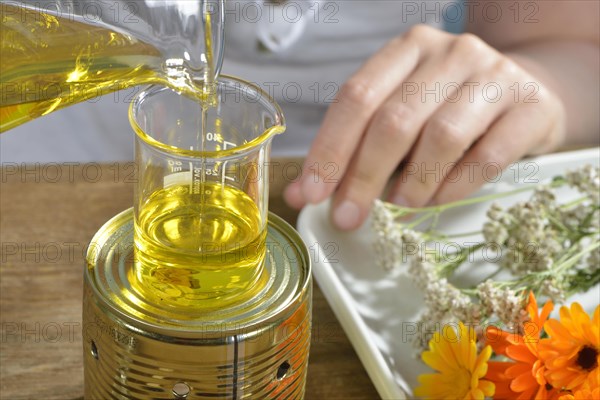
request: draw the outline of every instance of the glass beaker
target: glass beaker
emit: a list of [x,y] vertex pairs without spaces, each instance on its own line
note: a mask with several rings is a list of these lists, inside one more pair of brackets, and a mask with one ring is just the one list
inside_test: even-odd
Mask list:
[[153,86],[138,95],[130,107],[130,121],[136,133],[135,150],[138,178],[135,188],[134,211],[136,263],[131,281],[134,289],[146,300],[165,306],[188,306],[216,308],[229,304],[242,302],[255,296],[268,280],[263,268],[268,210],[268,165],[272,137],[285,130],[284,118],[279,106],[261,89],[237,78],[221,76],[216,83],[214,104],[202,108],[197,99],[181,95],[169,88]]
[[74,103],[140,84],[157,83],[170,86],[184,92],[198,91],[197,83],[211,83],[218,74],[222,63],[224,39],[224,0],[15,0],[0,2],[0,76],[0,132]]

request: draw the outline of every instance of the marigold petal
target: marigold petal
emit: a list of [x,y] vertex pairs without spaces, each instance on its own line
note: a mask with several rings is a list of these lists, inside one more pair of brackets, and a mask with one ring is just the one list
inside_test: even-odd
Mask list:
[[464,366],[467,370],[472,370],[476,367],[477,353],[477,347],[475,342],[467,341],[461,350],[463,358]]
[[532,376],[533,378],[532,369],[532,365],[527,363],[515,363],[514,365],[509,368],[505,371],[506,376],[510,379],[514,379],[519,376],[524,374],[528,374]]
[[[576,339],[571,339],[568,341],[563,341],[558,337],[556,336],[550,339],[552,348],[562,357],[572,357],[574,350],[575,354],[578,350],[578,345],[573,343],[580,342]],[[569,351],[571,353],[569,355],[565,354],[566,351]]]
[[557,369],[549,370],[547,373],[547,378],[549,375],[552,379],[551,378],[550,383],[554,385],[552,386],[559,387],[563,385],[557,385],[553,383],[556,381],[563,381],[569,379],[572,375],[576,375],[577,373],[565,368],[561,368],[563,369]]
[[537,301],[533,292],[534,291],[530,291],[528,297],[527,311],[529,312],[530,318],[533,318],[532,319],[537,316],[538,308]]
[[[471,390],[477,388],[479,383],[479,372],[474,370],[472,374],[471,372],[470,387]],[[487,371],[487,365],[485,365],[481,367],[485,367],[486,373]],[[483,376],[486,374],[484,373],[482,376]]]
[[444,339],[446,339],[447,342],[452,343],[456,343],[458,342],[457,333],[453,325],[445,325],[442,329],[442,335]]
[[528,337],[524,338],[524,345],[532,355],[533,355],[537,358],[538,353],[539,353],[538,349],[539,341],[540,341],[539,337]]
[[493,394],[495,400],[512,400],[516,398],[517,398],[518,394],[510,389],[510,383],[508,382],[503,382],[499,383],[495,383],[495,391],[494,396]]
[[[576,359],[577,359],[577,355],[583,346],[581,346],[576,344],[572,344],[568,347],[564,346],[560,346],[563,348],[558,348],[556,349],[559,354],[556,358],[553,363],[560,366],[564,366],[569,364],[573,364]],[[551,361],[553,360],[548,360]]]
[[494,383],[495,387],[494,400],[511,400],[517,397],[517,393],[516,393],[510,389],[510,384],[511,380],[505,374],[506,369],[515,364],[511,362],[506,362],[490,361],[488,364],[488,372],[486,375],[485,379]]
[[424,389],[425,389],[429,392],[431,387],[439,387],[443,382],[440,374],[434,374],[423,374],[419,375],[417,379],[420,385],[415,389],[415,393]]
[[548,357],[541,357],[544,361],[547,368],[550,370],[561,368],[563,368],[565,363],[565,358],[559,357],[556,356],[556,353],[548,353],[551,355]]
[[578,374],[565,385],[564,385],[566,389],[571,390],[575,390],[580,388],[585,382],[587,378],[587,374],[580,374],[582,373]]
[[597,330],[596,328],[594,333],[594,328],[595,327],[590,324],[582,326],[583,338],[585,341],[593,347],[598,348],[598,328]]
[[436,333],[429,343],[429,347],[431,352],[438,354],[442,358],[444,362],[450,365],[456,365],[457,361],[451,348],[450,344],[443,336],[436,332]]
[[600,389],[596,388],[595,390],[591,390],[585,389],[579,390],[573,393],[573,399],[576,400],[600,400]]
[[484,392],[477,388],[475,388],[471,390],[465,398],[465,399],[480,400],[484,400]]
[[495,385],[493,382],[486,380],[480,380],[479,383],[478,388],[482,391],[484,395],[490,397],[494,395],[495,391]]
[[510,385],[511,390],[518,392],[523,392],[533,388],[538,388],[539,385],[531,373],[527,374],[522,374],[515,377],[512,381]]
[[[560,318],[560,322],[563,327],[568,330],[570,336],[576,340],[580,340],[583,338],[583,334],[580,328],[580,320],[579,322],[581,316],[578,311],[582,308],[577,303],[573,303],[570,308],[566,306],[561,307],[559,314]],[[589,318],[586,313],[585,318],[587,318],[589,323]]]
[[597,387],[591,391],[591,398],[594,400],[600,400],[600,388]]
[[503,330],[493,326],[487,328],[485,332],[485,344],[490,345],[495,353],[501,355],[505,355],[505,351],[506,347],[512,344],[516,344],[514,338],[519,336],[518,335]]
[[554,305],[552,301],[547,301],[543,307],[539,317],[538,323],[540,327],[543,327],[550,314],[553,310],[554,309]]
[[531,400],[534,396],[536,392],[537,388],[531,388],[527,390],[519,394],[519,396],[515,399],[518,400]]
[[520,361],[532,364],[537,360],[536,356],[532,354],[526,346],[521,346],[513,345],[506,348],[506,355],[513,360]]
[[496,381],[509,379],[505,374],[507,369],[516,364],[512,362],[500,361],[488,361],[488,371],[485,378],[486,379],[496,382]]
[[[482,378],[486,375],[488,368],[488,361],[491,356],[492,352],[491,346],[487,345],[489,346],[485,346],[477,357],[473,364],[473,376],[478,378]],[[476,348],[474,353],[476,354]]]
[[453,349],[455,351],[455,355],[458,360],[458,365],[459,365],[469,370],[473,367],[472,366],[475,361],[476,352],[476,348],[475,344],[471,340],[470,333],[470,329],[465,326],[462,322],[459,322],[458,327],[456,340],[457,346],[454,346]]
[[[469,341],[468,360],[467,368],[469,369],[473,369],[477,368],[478,362],[479,357],[477,351],[477,346],[475,341]],[[489,353],[491,356],[491,347],[489,347]],[[488,360],[486,360],[482,362],[484,363]]]
[[581,339],[585,339],[585,334],[582,328],[587,325],[591,325],[591,321],[589,316],[582,307],[579,303],[575,302],[571,304],[571,316],[574,327],[578,333],[577,337]]
[[571,308],[567,306],[562,306],[559,310],[559,315],[561,323],[566,324],[564,325],[571,324],[572,324]]
[[423,398],[440,399],[447,398],[449,394],[445,392],[446,386],[440,374],[423,374],[418,377],[418,381],[420,385],[414,389],[414,395]]
[[[588,374],[587,385],[590,389],[594,390],[595,389],[599,389],[600,391],[600,368],[597,367],[592,371]],[[598,364],[600,365],[600,354],[597,359]]]
[[559,400],[575,400],[574,395],[570,393],[566,393],[568,394],[561,395],[558,399]]
[[452,367],[447,363],[445,362],[443,358],[438,355],[440,354],[429,351],[425,351],[421,354],[421,358],[424,363],[431,368],[437,371],[443,371]]
[[546,377],[549,384],[556,388],[566,388],[571,381],[572,383],[577,376],[576,374],[573,375],[567,377],[567,378],[560,380],[554,379],[550,374]]
[[540,386],[536,392],[534,398],[534,400],[547,400],[548,396],[548,394],[547,390],[543,387]]
[[471,387],[476,387],[479,379],[483,379],[486,376],[488,368],[488,363],[484,363],[479,365],[471,372],[472,378],[472,383]]
[[540,386],[545,386],[547,382],[545,376],[545,367],[542,362],[539,360],[533,365],[532,373],[537,382]]
[[581,305],[577,302],[573,302],[571,305],[570,309],[570,313],[573,319],[581,324],[590,324],[591,322],[589,315],[587,314]]
[[[548,319],[544,325],[544,328],[548,334],[551,338],[558,337],[563,338],[563,340],[569,340],[572,336],[570,331],[558,321],[553,319]],[[542,343],[546,341],[542,340]],[[550,339],[545,339],[548,340]]]

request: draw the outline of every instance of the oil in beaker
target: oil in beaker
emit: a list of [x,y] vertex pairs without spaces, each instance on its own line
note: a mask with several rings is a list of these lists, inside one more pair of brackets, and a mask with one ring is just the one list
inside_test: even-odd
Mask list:
[[266,231],[256,204],[246,193],[234,187],[216,182],[204,182],[199,193],[192,193],[193,189],[189,184],[174,185],[153,193],[141,208],[135,230],[136,257],[138,263],[134,288],[147,298],[157,303],[178,306],[218,307],[226,304],[228,299],[237,302],[254,297],[264,287],[263,265],[266,249],[265,243]]

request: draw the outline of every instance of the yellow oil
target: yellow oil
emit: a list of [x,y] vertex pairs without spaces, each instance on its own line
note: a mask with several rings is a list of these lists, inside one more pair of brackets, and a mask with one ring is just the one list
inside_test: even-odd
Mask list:
[[243,301],[255,296],[264,287],[263,264],[265,253],[266,231],[256,204],[247,194],[236,188],[213,182],[204,182],[199,193],[189,185],[177,184],[155,192],[141,207],[135,226],[136,266],[136,275],[132,282],[132,288],[153,303],[169,306],[189,306],[217,308],[229,303]]
[[167,83],[156,73],[161,63],[160,54],[155,48],[130,36],[101,27],[58,17],[30,9],[22,9],[7,3],[0,6],[1,29],[0,54],[0,70],[2,74],[0,90],[0,132],[69,105],[111,92],[143,83]]
[[[265,281],[262,265],[265,254],[265,225],[254,202],[239,189],[205,181],[205,173],[201,172],[200,191],[196,185],[193,191],[186,185],[171,186],[155,192],[140,208],[135,232],[136,258],[135,276],[129,277],[134,290],[151,302],[171,306],[221,307],[231,302],[244,301],[259,292]],[[206,108],[214,105],[213,75],[214,71],[211,37],[210,14],[205,15],[207,69],[201,85],[166,78],[160,51],[130,35],[69,19],[65,19],[30,9],[22,9],[4,2],[0,6],[1,37],[0,46],[0,132],[78,102],[136,85],[154,83],[165,85],[198,99],[200,112],[206,114]],[[198,133],[197,149],[204,149],[205,125]]]

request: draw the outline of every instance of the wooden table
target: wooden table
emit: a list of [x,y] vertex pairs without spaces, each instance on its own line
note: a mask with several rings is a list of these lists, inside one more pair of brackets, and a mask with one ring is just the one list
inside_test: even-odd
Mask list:
[[[30,165],[2,164],[0,185],[0,320],[1,326],[0,349],[0,399],[80,399],[83,394],[81,316],[82,283],[85,247],[96,231],[111,217],[132,205],[133,177],[133,164],[62,164]],[[306,394],[306,399],[376,399],[378,395],[321,291],[315,283],[313,303],[313,331]],[[286,206],[281,196],[285,184],[296,177],[301,160],[274,160],[271,188],[270,209],[294,225],[298,214]]]

